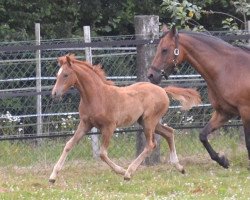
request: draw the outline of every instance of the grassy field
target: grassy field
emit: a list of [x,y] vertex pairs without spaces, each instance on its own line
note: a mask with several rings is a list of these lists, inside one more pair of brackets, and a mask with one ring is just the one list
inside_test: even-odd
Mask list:
[[202,157],[199,161],[192,162],[192,158],[188,160],[181,160],[185,165],[187,172],[184,176],[167,164],[162,164],[155,166],[148,167],[142,166],[129,182],[124,181],[122,177],[117,175],[112,172],[105,166],[101,163],[97,166],[90,163],[80,163],[66,166],[59,176],[57,181],[54,185],[48,184],[48,179],[52,166],[47,166],[39,170],[35,167],[11,167],[1,168],[0,183],[0,199],[46,199],[50,200],[55,199],[101,199],[105,200],[130,199],[210,199],[218,200],[219,199],[241,199],[243,200],[250,199],[250,192],[249,188],[250,182],[250,174],[246,167],[246,162],[235,165],[231,165],[230,169],[225,170],[206,158]]
[[[183,134],[176,137],[176,144],[181,163],[185,166],[187,172],[184,176],[178,172],[166,162],[166,156],[162,156],[162,163],[155,166],[141,166],[130,181],[124,181],[122,177],[115,174],[101,161],[94,161],[87,156],[87,153],[75,153],[82,147],[79,145],[74,149],[65,166],[59,175],[58,179],[54,185],[49,184],[48,179],[54,163],[57,159],[64,145],[64,142],[54,144],[46,142],[46,145],[35,148],[30,144],[24,143],[18,143],[0,142],[0,199],[41,199],[45,200],[60,199],[64,200],[69,199],[118,200],[122,199],[131,200],[150,199],[154,200],[167,199],[200,199],[210,199],[214,200],[223,199],[227,200],[232,199],[250,199],[250,173],[247,169],[247,154],[244,145],[238,143],[238,138],[221,135],[216,136],[216,139],[212,139],[212,145],[228,154],[231,165],[229,169],[224,169],[211,160],[199,142],[196,136]],[[133,147],[134,143],[130,144],[133,138],[126,138],[115,140],[111,145],[111,157],[124,166],[128,166],[129,161],[133,158],[133,152],[123,150]],[[167,154],[167,148],[163,143],[163,155]],[[119,159],[122,154],[127,154],[127,158]],[[127,141],[127,145],[121,146],[123,140]],[[86,139],[83,143],[88,146]],[[87,159],[79,159],[81,156]]]

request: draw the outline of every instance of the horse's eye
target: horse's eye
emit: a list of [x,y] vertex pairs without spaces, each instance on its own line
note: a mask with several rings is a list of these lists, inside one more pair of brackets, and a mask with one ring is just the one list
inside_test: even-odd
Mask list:
[[68,77],[68,74],[64,74],[63,77],[66,78]]
[[165,47],[163,50],[162,48],[162,53],[166,54],[168,51],[167,47],[166,49]]

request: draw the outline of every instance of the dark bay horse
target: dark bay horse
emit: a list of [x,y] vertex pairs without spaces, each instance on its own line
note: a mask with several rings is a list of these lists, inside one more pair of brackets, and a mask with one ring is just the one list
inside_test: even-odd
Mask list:
[[[100,157],[105,162],[118,174],[123,175],[125,180],[129,180],[132,174],[156,146],[156,142],[154,138],[154,132],[164,137],[169,145],[170,151],[170,161],[180,172],[184,173],[184,168],[179,162],[176,152],[174,140],[173,129],[167,126],[160,124],[160,120],[167,111],[169,106],[169,99],[167,93],[180,102],[184,109],[190,109],[192,106],[200,103],[200,98],[199,94],[196,90],[173,87],[162,88],[148,82],[138,83],[125,87],[118,87],[113,85],[113,82],[107,81],[103,70],[97,66],[93,66],[86,62],[77,60],[72,54],[57,58],[61,67],[57,74],[57,80],[52,91],[52,97],[60,98],[72,85],[78,89],[81,98],[79,108],[80,123],[74,135],[66,144],[60,158],[54,168],[49,180],[53,183],[58,173],[61,169],[69,152],[73,147],[93,126],[100,130],[102,137],[102,143],[100,149]],[[143,127],[146,138],[146,145],[143,151],[129,166],[127,170],[113,162],[108,156],[107,150],[112,135],[117,127],[129,126],[137,121]]]
[[250,165],[250,48],[241,48],[233,46],[215,37],[201,33],[189,32],[179,32],[179,34],[174,26],[171,30],[165,30],[162,38],[161,38],[157,48],[156,54],[148,71],[147,75],[151,82],[158,84],[161,80],[162,72],[166,77],[172,73],[176,65],[185,61],[189,62],[195,69],[206,81],[208,88],[208,96],[214,110],[212,117],[201,132],[199,137],[204,146],[212,159],[219,163],[223,167],[228,168],[229,164],[228,159],[223,155],[219,155],[212,147],[208,141],[207,136],[212,132],[217,129],[234,116],[240,116],[243,122],[245,136],[245,140],[248,153],[249,165]]

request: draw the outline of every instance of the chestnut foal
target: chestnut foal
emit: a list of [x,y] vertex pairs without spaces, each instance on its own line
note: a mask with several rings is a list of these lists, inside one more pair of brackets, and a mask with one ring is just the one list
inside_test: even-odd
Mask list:
[[[93,66],[86,62],[77,60],[73,55],[68,55],[58,58],[60,68],[57,74],[57,79],[52,92],[52,97],[60,98],[69,88],[73,86],[77,88],[81,97],[79,109],[80,122],[76,131],[72,138],[67,142],[60,158],[54,167],[52,174],[50,176],[49,181],[54,183],[57,175],[61,169],[69,152],[73,147],[91,128],[95,127],[100,130],[102,137],[102,143],[100,149],[100,157],[105,162],[113,169],[115,173],[123,175],[125,180],[129,180],[137,168],[152,151],[156,146],[156,142],[154,138],[154,132],[165,138],[170,148],[170,161],[180,172],[184,173],[184,168],[179,162],[176,152],[174,140],[173,129],[160,123],[160,120],[167,111],[169,106],[169,99],[167,93],[175,99],[180,101],[183,109],[190,109],[191,107],[200,103],[200,98],[199,94],[196,90],[173,87],[162,88],[148,82],[141,82],[125,87],[118,87],[113,85],[113,82],[107,81],[103,70],[98,66]],[[143,151],[129,166],[127,170],[113,162],[108,156],[107,149],[112,135],[117,127],[123,127],[131,125],[137,121],[143,127],[146,139],[146,145]]]

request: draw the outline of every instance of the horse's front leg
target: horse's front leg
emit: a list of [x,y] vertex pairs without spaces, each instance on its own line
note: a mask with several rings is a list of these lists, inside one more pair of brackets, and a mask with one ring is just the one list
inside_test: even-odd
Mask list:
[[85,124],[81,121],[80,122],[76,131],[73,136],[66,144],[60,157],[58,161],[54,167],[52,172],[49,178],[49,182],[54,183],[56,179],[57,175],[62,168],[67,156],[69,152],[74,146],[75,144],[79,142],[79,141],[85,134],[85,133],[89,131],[91,127]]
[[185,169],[184,168],[179,162],[178,156],[177,155],[175,146],[174,137],[173,131],[174,131],[171,127],[162,125],[163,124],[158,123],[156,127],[156,128],[155,132],[160,135],[164,138],[165,138],[169,146],[170,150],[170,154],[169,159],[170,163],[174,165],[177,170],[184,174],[185,173]]
[[123,175],[125,174],[126,170],[120,166],[114,163],[108,156],[107,150],[110,142],[110,140],[116,127],[113,125],[109,125],[111,126],[105,126],[105,127],[101,129],[102,139],[102,143],[100,149],[100,158],[105,162],[112,168],[115,173]]
[[227,158],[223,155],[220,156],[212,147],[208,141],[207,136],[217,129],[221,127],[224,123],[228,121],[231,117],[223,113],[218,113],[220,112],[215,111],[212,116],[212,117],[207,124],[203,129],[199,136],[200,140],[206,149],[210,156],[212,160],[216,161],[217,163],[225,168],[228,168],[229,166],[229,162]]

